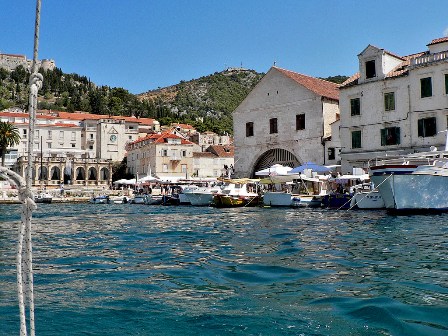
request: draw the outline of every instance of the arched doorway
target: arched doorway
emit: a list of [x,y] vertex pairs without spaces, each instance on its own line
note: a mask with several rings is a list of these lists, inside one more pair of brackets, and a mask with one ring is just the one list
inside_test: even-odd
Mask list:
[[106,181],[109,180],[109,171],[108,169],[103,167],[102,169],[101,167],[100,174],[100,180]]
[[300,165],[299,161],[294,154],[284,149],[276,148],[275,149],[271,149],[262,154],[257,161],[252,172],[252,177],[254,177],[255,172],[266,168],[270,167],[275,164],[280,164],[284,166],[288,166],[292,168]]
[[55,166],[51,168],[50,176],[51,180],[58,180],[58,182],[61,178],[61,172],[59,168],[60,167]]
[[90,167],[88,171],[88,180],[92,181],[93,180],[97,180],[97,171],[94,167]]
[[48,170],[46,166],[43,166],[39,168],[39,180],[47,180],[48,178]]
[[75,179],[78,181],[82,180],[81,181],[85,180],[85,169],[82,167],[78,167],[76,170]]

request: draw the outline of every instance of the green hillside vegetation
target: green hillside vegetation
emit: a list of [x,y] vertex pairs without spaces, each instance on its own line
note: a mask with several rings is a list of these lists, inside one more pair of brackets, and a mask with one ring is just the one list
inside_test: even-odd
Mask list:
[[[77,111],[82,111],[99,114],[144,117],[157,119],[163,125],[168,125],[172,123],[187,123],[192,125],[199,131],[213,131],[219,134],[233,134],[232,113],[265,74],[253,70],[239,69],[230,69],[189,81],[182,81],[178,84],[136,95],[123,88],[95,85],[88,77],[75,74],[64,74],[60,68],[48,71],[40,70],[44,78],[42,89],[39,91],[38,108],[72,112]],[[16,106],[27,111],[29,92],[28,83],[30,74],[23,66],[19,66],[11,72],[0,67],[0,110]],[[336,82],[343,82],[347,76],[334,76],[326,79]]]

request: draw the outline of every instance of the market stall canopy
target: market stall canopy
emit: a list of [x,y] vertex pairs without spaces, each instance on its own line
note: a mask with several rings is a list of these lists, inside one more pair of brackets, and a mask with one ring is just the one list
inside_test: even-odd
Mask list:
[[307,169],[311,170],[311,171],[319,173],[324,173],[329,172],[332,170],[331,169],[325,166],[316,164],[317,163],[311,162],[306,162],[306,163],[300,166],[294,168],[287,173],[289,174],[293,174],[302,173]]
[[119,179],[121,180],[114,181],[113,184],[120,185],[118,184],[127,185],[134,185],[136,184],[136,180],[134,179]]
[[138,183],[155,182],[160,182],[160,179],[157,178],[152,176],[144,176],[146,177],[141,177],[143,178],[138,179]]
[[263,169],[259,171],[255,172],[255,175],[260,176],[266,176],[283,175],[288,173],[292,168],[278,164],[274,164],[273,166]]

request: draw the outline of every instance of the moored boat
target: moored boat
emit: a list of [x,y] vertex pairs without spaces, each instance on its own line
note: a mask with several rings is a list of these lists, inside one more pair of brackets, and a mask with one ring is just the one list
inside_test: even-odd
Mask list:
[[46,204],[52,203],[53,196],[49,193],[45,192],[41,192],[37,194],[36,194],[34,198],[34,201],[37,203],[48,203]]
[[391,159],[380,161],[370,167],[370,172],[371,178],[377,187],[384,201],[386,209],[390,210],[403,211],[423,210],[432,211],[448,211],[448,197],[446,197],[446,190],[448,190],[448,151],[444,150],[410,154],[398,159]]
[[89,202],[89,203],[94,204],[108,204],[110,203],[110,199],[108,195],[98,195],[100,196],[95,196],[90,199]]
[[214,195],[213,200],[213,205],[217,207],[236,207],[257,206],[261,204],[261,199],[260,195],[256,192],[258,180],[244,179],[231,179],[229,180],[225,180],[226,185],[222,189],[221,193]]

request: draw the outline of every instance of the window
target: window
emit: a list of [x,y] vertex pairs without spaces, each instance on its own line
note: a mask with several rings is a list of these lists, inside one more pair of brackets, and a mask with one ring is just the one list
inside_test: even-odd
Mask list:
[[432,96],[432,81],[431,77],[426,77],[428,78],[422,78],[420,79],[421,85],[421,98],[430,97]]
[[164,172],[168,172],[168,165],[167,164],[163,164],[162,167],[162,171]]
[[90,139],[93,139],[94,138],[94,134],[90,134]]
[[361,131],[359,130],[354,130],[356,131],[352,131],[351,136],[352,134],[352,147],[353,149],[357,148],[361,148]]
[[35,139],[39,139],[39,134],[40,134],[38,129],[37,131],[36,129],[35,134]]
[[71,145],[72,148],[75,148],[76,146],[75,142],[74,144],[73,142]]
[[181,167],[181,172],[183,173],[187,173],[187,165],[186,164],[182,164]]
[[384,94],[384,101],[385,111],[390,111],[395,110],[395,97],[394,92],[389,92]]
[[418,119],[418,136],[421,137],[431,137],[436,135],[437,134],[436,125],[436,119],[435,117],[432,117],[428,118]]
[[296,115],[296,130],[304,130],[305,128],[305,114],[300,114]]
[[391,127],[387,128],[381,129],[381,146],[395,145],[399,145],[400,143],[400,128],[398,127]]
[[48,139],[52,139],[52,131],[50,130],[48,130]]
[[351,117],[352,116],[360,115],[360,98],[354,98],[350,100]]
[[161,154],[161,156],[168,156],[168,150],[166,149],[162,149]]
[[64,139],[64,131],[60,131],[59,134],[59,139]]
[[278,133],[278,131],[277,118],[271,118],[269,122],[270,122],[270,134]]
[[186,150],[182,150],[181,153],[182,156],[185,157],[187,156],[187,151]]
[[25,139],[27,138],[27,129],[23,129],[23,134],[22,138]]
[[89,150],[93,150],[93,145],[90,145],[89,148]]
[[50,148],[48,149],[52,148],[52,143],[50,142],[47,143],[47,148]]
[[71,132],[71,139],[72,141],[76,140],[76,133],[75,132]]
[[445,94],[448,94],[448,74],[445,74]]
[[254,123],[252,122],[247,122],[246,125],[246,137],[249,137],[254,135]]
[[372,61],[368,61],[365,63],[366,69],[366,77],[367,79],[376,77],[376,73],[375,60],[370,60]]
[[328,149],[328,160],[335,160],[335,148],[331,147],[329,148]]

